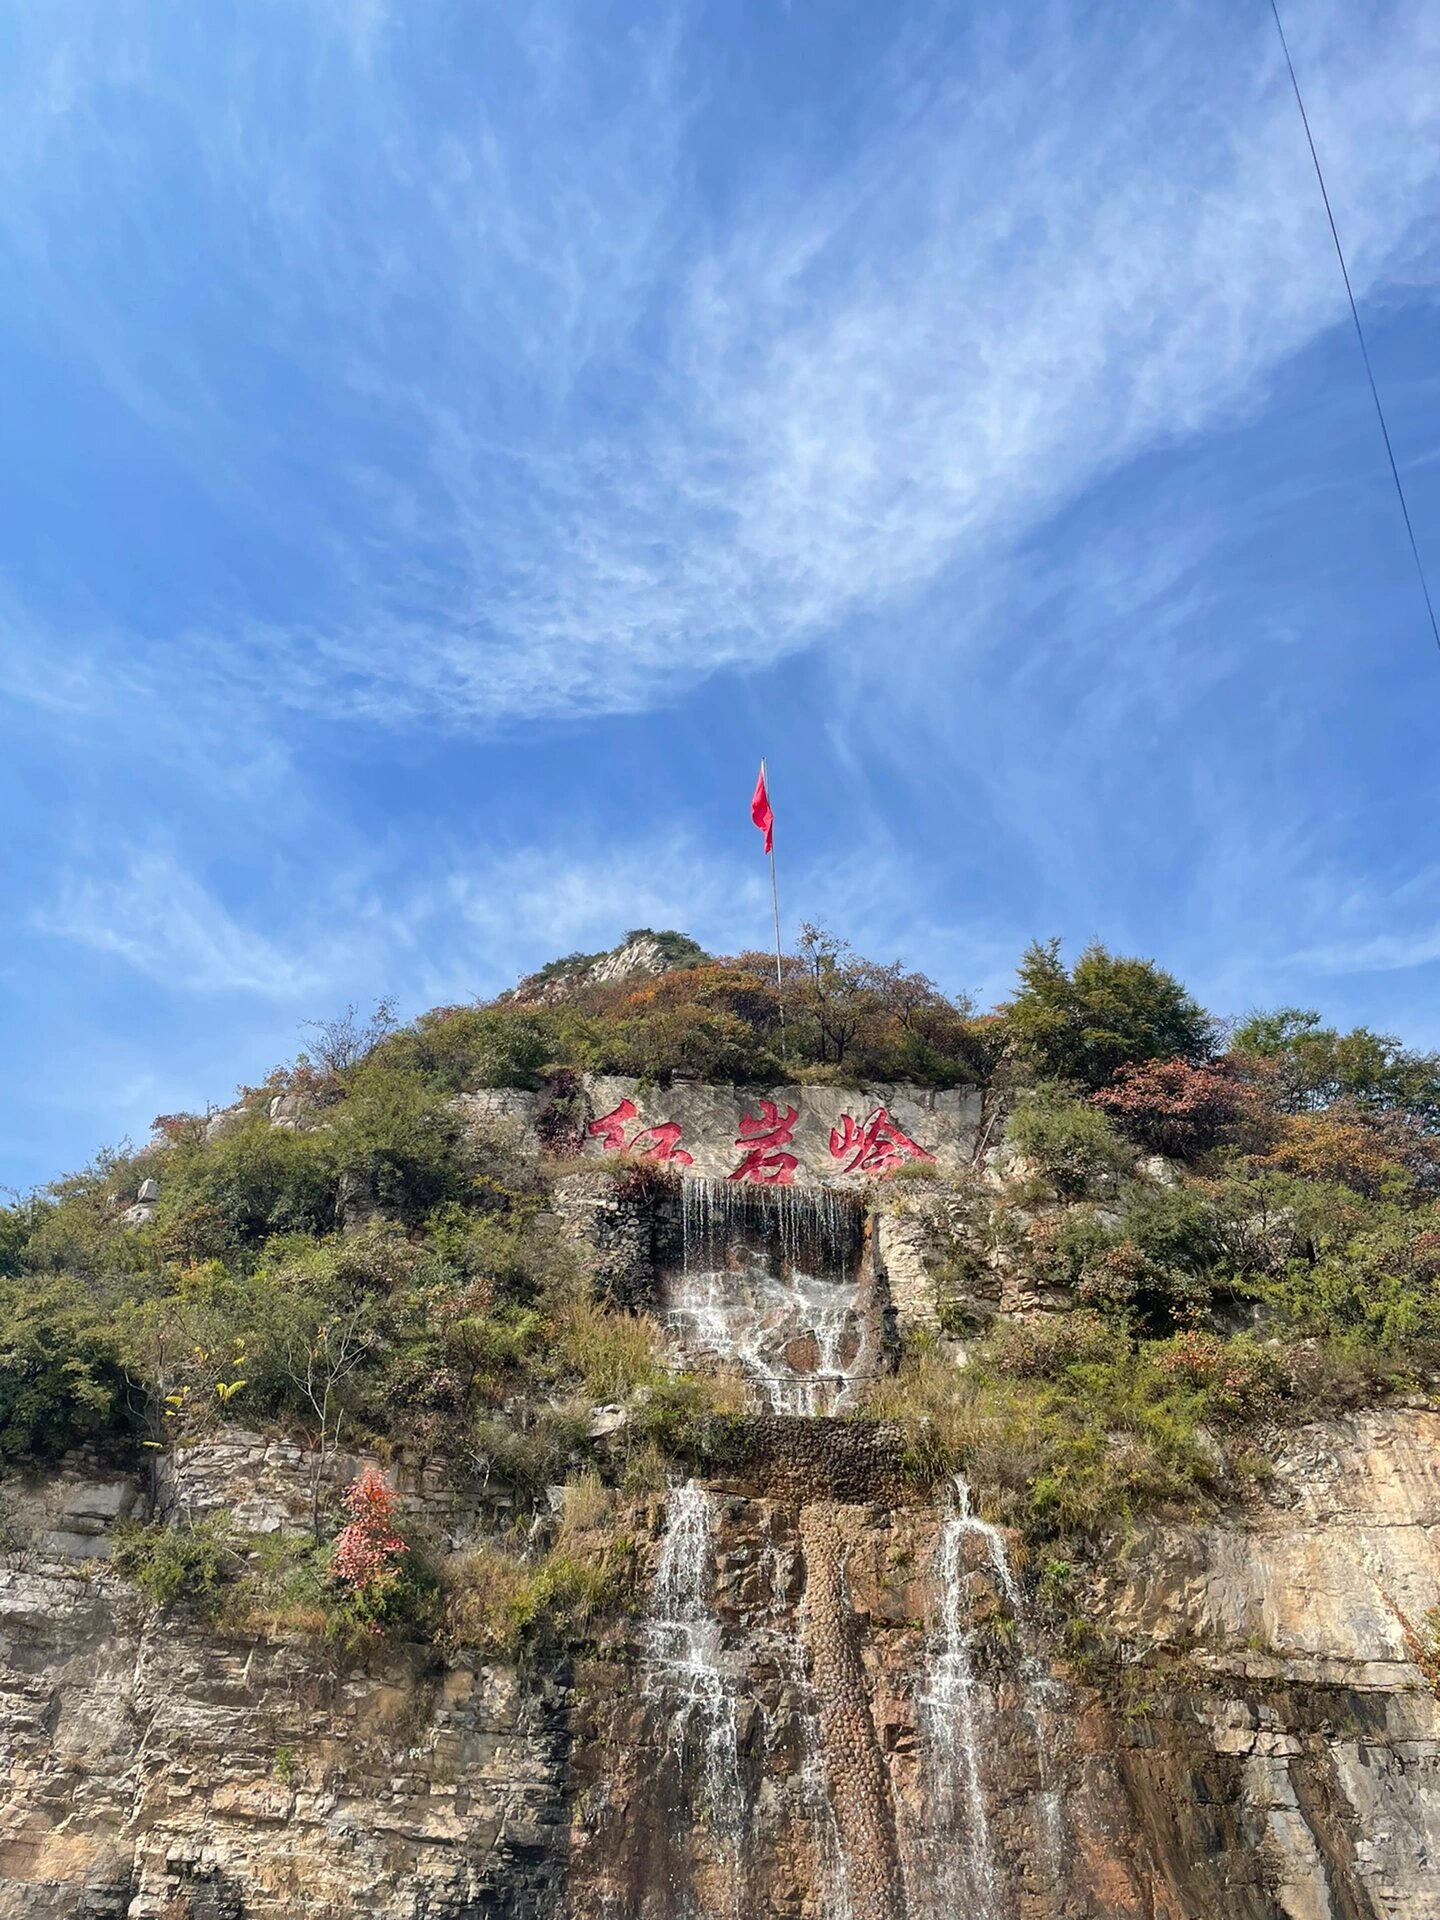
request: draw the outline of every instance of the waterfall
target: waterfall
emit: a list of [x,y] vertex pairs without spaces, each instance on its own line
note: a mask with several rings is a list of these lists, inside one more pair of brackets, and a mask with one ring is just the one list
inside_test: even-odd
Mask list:
[[671,1487],[645,1634],[648,1669],[645,1685],[669,1714],[667,1744],[684,1770],[689,1746],[698,1742],[703,1807],[716,1831],[728,1836],[739,1832],[744,1810],[738,1763],[735,1700],[721,1661],[721,1626],[707,1595],[714,1554],[713,1516],[709,1494],[693,1480]]
[[[932,1814],[942,1833],[959,1830],[963,1803],[964,1863],[975,1920],[999,1920],[999,1888],[979,1756],[977,1684],[971,1653],[971,1633],[964,1591],[963,1540],[982,1524],[973,1519],[966,1483],[957,1479],[958,1509],[944,1524],[939,1539],[937,1569],[941,1601],[939,1638],[929,1660],[924,1689],[919,1696],[921,1730],[931,1773],[933,1798],[939,1803]],[[945,1863],[937,1858],[931,1869],[938,1893]]]
[[681,1264],[686,1271],[698,1264],[722,1264],[725,1249],[741,1238],[758,1238],[776,1247],[782,1264],[843,1271],[855,1265],[863,1236],[864,1206],[857,1196],[829,1186],[782,1187],[689,1178],[680,1181]]
[[851,1396],[866,1359],[866,1326],[854,1285],[795,1270],[781,1277],[772,1273],[756,1258],[734,1267],[692,1270],[675,1277],[666,1287],[665,1318],[684,1356],[692,1361],[708,1354],[737,1362],[769,1411],[812,1417],[839,1411]]
[[665,1317],[687,1362],[713,1355],[738,1363],[763,1406],[774,1412],[812,1417],[837,1412],[847,1403],[866,1362],[867,1332],[859,1258],[863,1240],[863,1213],[853,1197],[828,1188],[781,1189],[688,1179],[680,1184],[680,1260],[664,1284]]
[[1050,1732],[1047,1696],[1052,1685],[1044,1663],[1035,1648],[1023,1599],[1009,1563],[1008,1552],[1003,1532],[973,1514],[970,1491],[962,1475],[954,1476],[960,1525],[983,1540],[991,1567],[1010,1606],[1021,1656],[1019,1671],[1022,1705],[1032,1737],[1040,1777],[1043,1848],[1052,1881],[1058,1888],[1062,1865],[1061,1805],[1059,1789],[1051,1783],[1049,1762]]
[[999,1920],[999,1873],[991,1837],[980,1757],[980,1698],[972,1655],[972,1632],[964,1589],[964,1542],[967,1537],[979,1538],[996,1582],[1012,1614],[1021,1656],[1019,1674],[1022,1707],[1030,1730],[1040,1777],[1041,1850],[1053,1889],[1060,1891],[1063,1867],[1060,1794],[1050,1781],[1049,1754],[1048,1677],[1029,1632],[1023,1596],[1011,1566],[1003,1532],[974,1513],[968,1482],[956,1474],[954,1510],[942,1529],[936,1562],[941,1599],[940,1631],[919,1702],[925,1744],[934,1778],[934,1789],[949,1821],[955,1821],[963,1801],[966,1869],[978,1920]]

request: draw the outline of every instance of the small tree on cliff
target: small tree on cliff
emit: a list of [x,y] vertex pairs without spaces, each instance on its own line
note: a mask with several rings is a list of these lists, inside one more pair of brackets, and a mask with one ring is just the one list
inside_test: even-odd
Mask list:
[[330,1569],[332,1577],[356,1593],[375,1599],[396,1580],[401,1562],[410,1549],[397,1528],[398,1496],[375,1467],[367,1465],[346,1490],[342,1500],[349,1519],[337,1538]]
[[311,1419],[309,1475],[312,1531],[318,1545],[322,1530],[322,1493],[329,1464],[338,1453],[347,1409],[341,1389],[377,1344],[368,1304],[364,1302],[342,1311],[328,1312],[293,1329],[285,1347],[284,1372]]

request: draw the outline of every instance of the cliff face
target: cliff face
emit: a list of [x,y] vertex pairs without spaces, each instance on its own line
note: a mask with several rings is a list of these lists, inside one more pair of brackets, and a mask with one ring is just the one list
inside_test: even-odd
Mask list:
[[[567,1236],[586,1304],[603,1302],[611,1329],[642,1310],[664,1365],[725,1382],[747,1407],[721,1423],[724,1445],[676,1446],[697,1477],[633,1472],[627,1427],[639,1426],[657,1395],[656,1373],[624,1401],[586,1406],[602,1496],[569,1545],[582,1564],[626,1566],[625,1591],[600,1624],[518,1664],[488,1663],[471,1650],[377,1640],[358,1656],[262,1617],[243,1636],[208,1629],[182,1607],[158,1614],[110,1561],[115,1529],[127,1516],[227,1517],[241,1559],[331,1513],[361,1459],[230,1426],[190,1429],[145,1484],[115,1463],[73,1457],[61,1470],[0,1484],[0,1920],[1440,1920],[1440,1708],[1431,1621],[1440,1598],[1440,1413],[1417,1400],[1292,1429],[1259,1489],[1214,1518],[1143,1526],[1092,1565],[1027,1563],[1025,1541],[988,1523],[964,1481],[927,1486],[916,1462],[925,1422],[863,1415],[908,1337],[952,1383],[967,1360],[968,1332],[998,1318],[1004,1331],[1041,1339],[1082,1328],[1055,1264],[1024,1263],[985,1216],[993,1117],[977,1096],[900,1087],[771,1089],[592,1081],[546,1190],[544,1231]],[[397,1445],[383,1464],[441,1557],[511,1534],[514,1552],[549,1540],[542,1488],[525,1546],[505,1486]],[[470,1095],[459,1102],[533,1156],[554,1131],[552,1097],[540,1093]],[[1059,1209],[1013,1201],[1021,1227],[1054,1225]],[[1103,1428],[1092,1444],[1102,1455],[1133,1444],[1133,1432]],[[1164,1165],[1138,1169],[1141,1197],[1167,1190]]]
[[364,1913],[429,1920],[482,1914],[656,1920],[662,1915],[929,1916],[1235,1916],[1237,1920],[1428,1920],[1440,1914],[1440,1706],[1406,1639],[1440,1589],[1440,1415],[1416,1408],[1371,1413],[1296,1434],[1265,1498],[1225,1523],[1157,1530],[1136,1542],[1105,1596],[1118,1658],[1098,1681],[1065,1661],[1029,1614],[1008,1541],[954,1503],[899,1505],[880,1475],[875,1498],[830,1497],[818,1458],[810,1494],[774,1496],[738,1475],[636,1501],[621,1520],[637,1538],[635,1607],[582,1659],[508,1668],[415,1652],[340,1671],[323,1647],[223,1640],[154,1612],[104,1564],[105,1532],[126,1498],[122,1480],[83,1477],[13,1489],[0,1601],[0,1743],[7,1786],[0,1812],[0,1916],[272,1919]]

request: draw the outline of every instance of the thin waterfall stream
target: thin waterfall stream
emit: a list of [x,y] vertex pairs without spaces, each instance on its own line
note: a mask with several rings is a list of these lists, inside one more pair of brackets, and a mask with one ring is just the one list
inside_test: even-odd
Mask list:
[[980,1760],[978,1684],[972,1653],[972,1627],[965,1587],[964,1538],[977,1527],[969,1511],[968,1487],[958,1480],[961,1496],[956,1510],[941,1528],[937,1553],[937,1571],[940,1593],[940,1629],[918,1698],[921,1731],[937,1830],[931,1836],[930,1878],[937,1888],[946,1870],[944,1841],[960,1836],[963,1866],[975,1920],[999,1920],[999,1885]]
[[982,1542],[988,1566],[1010,1610],[1021,1655],[1019,1673],[1021,1705],[1031,1734],[1041,1783],[1039,1844],[1052,1887],[1059,1890],[1063,1867],[1060,1791],[1050,1783],[1047,1690],[1049,1682],[1029,1629],[1024,1598],[1012,1568],[1003,1531],[975,1513],[968,1483],[959,1475],[954,1476],[954,1506],[940,1532],[936,1568],[940,1597],[940,1624],[919,1698],[922,1733],[934,1800],[962,1847],[962,1862],[977,1920],[1001,1920],[1001,1872],[992,1838],[982,1763],[982,1721],[988,1710],[977,1677],[974,1656],[974,1625],[966,1591],[965,1540],[972,1537]]
[[698,1748],[703,1804],[717,1832],[734,1835],[743,1820],[743,1802],[738,1763],[735,1697],[721,1659],[721,1624],[708,1598],[714,1556],[712,1498],[695,1480],[671,1487],[645,1632],[647,1659],[646,1686],[671,1715],[667,1744],[683,1769],[687,1766],[689,1748]]

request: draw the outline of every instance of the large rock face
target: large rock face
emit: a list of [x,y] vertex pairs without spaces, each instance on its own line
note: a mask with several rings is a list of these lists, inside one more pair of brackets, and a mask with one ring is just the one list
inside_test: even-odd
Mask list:
[[28,1490],[33,1512],[82,1520],[87,1531],[38,1523],[0,1574],[0,1917],[10,1920],[130,1915],[155,1920],[335,1920],[358,1913],[422,1920],[497,1915],[649,1920],[678,1915],[1010,1920],[1436,1920],[1440,1915],[1440,1709],[1411,1639],[1440,1595],[1440,1415],[1416,1408],[1371,1413],[1297,1434],[1265,1499],[1222,1523],[1160,1530],[1135,1543],[1103,1601],[1119,1659],[1097,1678],[1057,1660],[1012,1583],[1008,1543],[958,1508],[907,1503],[883,1434],[845,1452],[843,1484],[832,1483],[824,1447],[786,1449],[780,1421],[756,1439],[786,1467],[636,1502],[619,1523],[637,1540],[636,1606],[584,1660],[490,1669],[461,1656],[391,1656],[345,1672],[324,1646],[227,1641],[151,1612],[103,1563],[104,1529],[129,1501],[114,1475],[89,1499],[73,1473],[46,1510],[44,1488]]
[[288,1916],[540,1914],[563,1863],[564,1722],[545,1683],[457,1662],[338,1677],[312,1649],[223,1642],[158,1621],[108,1575],[88,1579],[57,1570],[0,1575],[6,1661],[0,1692],[7,1791],[0,1831],[0,1913],[8,1920],[71,1920],[72,1916],[213,1920]]
[[[798,1186],[861,1186],[911,1165],[952,1173],[970,1165],[984,1137],[984,1099],[973,1089],[936,1090],[907,1084],[877,1083],[851,1087],[802,1085],[750,1088],[679,1080],[660,1088],[616,1075],[577,1076],[586,1109],[577,1144],[597,1160],[619,1153],[662,1164],[684,1177]],[[513,1122],[533,1141],[544,1140],[551,1094],[509,1089],[488,1089],[457,1097],[460,1111],[478,1122]]]

